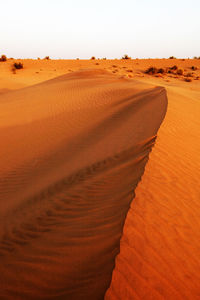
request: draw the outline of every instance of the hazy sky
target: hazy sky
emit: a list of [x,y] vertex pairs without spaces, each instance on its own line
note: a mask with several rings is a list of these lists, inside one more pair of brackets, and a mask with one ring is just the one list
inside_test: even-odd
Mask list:
[[172,55],[179,57],[187,57],[200,56],[200,0],[124,0],[122,1],[114,0],[11,0],[1,1],[0,18],[0,54],[5,54],[9,57],[30,57],[34,58],[41,57],[48,55],[52,58],[90,58],[91,56],[113,58],[119,58],[126,53],[134,58],[164,57],[168,57]]

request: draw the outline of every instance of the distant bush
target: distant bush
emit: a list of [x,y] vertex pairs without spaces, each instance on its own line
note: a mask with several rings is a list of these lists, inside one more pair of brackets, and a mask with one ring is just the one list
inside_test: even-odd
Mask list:
[[190,72],[186,74],[185,77],[193,77],[193,73],[190,73]]
[[184,71],[184,70],[180,68],[181,69],[178,69],[176,73],[178,74],[176,75],[183,75]]
[[130,57],[126,54],[121,58],[124,59],[131,59],[131,57]]
[[166,71],[162,68],[159,68],[157,71],[157,73],[164,74],[165,72]]
[[14,69],[23,69],[23,65],[20,61],[19,63],[15,62],[13,65]]
[[7,60],[7,59],[6,55],[1,55],[0,60],[2,62],[8,61]]
[[169,69],[173,70],[177,70],[178,69],[177,65],[175,65]]
[[91,58],[91,60],[95,60],[96,59],[93,55]]
[[50,58],[51,57],[47,56],[43,59],[49,60]]
[[193,66],[190,68],[194,71],[197,70],[197,67]]
[[103,60],[106,60],[108,58],[104,57]]
[[155,67],[149,67],[145,72],[146,74],[153,75],[158,73],[158,69]]
[[170,56],[169,59],[176,59],[176,57],[172,56]]
[[188,78],[185,78],[186,83],[187,82],[191,82],[192,80],[193,79],[186,77]]

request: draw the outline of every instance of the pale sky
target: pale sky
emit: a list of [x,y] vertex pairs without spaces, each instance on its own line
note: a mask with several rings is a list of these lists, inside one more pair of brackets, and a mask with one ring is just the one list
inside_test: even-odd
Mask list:
[[52,58],[90,58],[91,56],[113,58],[121,58],[122,55],[127,54],[134,58],[159,58],[168,57],[172,55],[178,57],[187,57],[200,56],[200,0],[125,0],[121,1],[115,0],[8,0],[4,1],[0,0],[0,54],[5,54],[9,57],[20,58],[32,58],[43,57],[48,55]]

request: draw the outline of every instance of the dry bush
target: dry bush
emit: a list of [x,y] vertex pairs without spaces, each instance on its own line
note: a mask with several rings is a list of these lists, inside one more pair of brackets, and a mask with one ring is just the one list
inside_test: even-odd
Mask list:
[[93,57],[92,55],[91,60],[95,60],[96,59],[94,55]]
[[165,73],[165,69],[163,68],[159,68],[157,71],[157,73],[164,74]]
[[43,59],[48,60],[51,58],[48,56],[47,56]]
[[193,73],[192,73],[188,72],[190,73],[185,74],[185,77],[193,77]]
[[176,57],[172,56],[170,56],[169,59],[176,59]]
[[126,54],[121,58],[124,59],[131,59],[131,57],[130,57]]
[[144,72],[147,74],[152,75],[157,74],[158,70],[156,67],[150,67]]
[[23,69],[23,64],[20,62],[17,63],[16,61],[13,65],[13,68],[16,69]]
[[0,60],[2,62],[8,61],[7,60],[7,59],[6,55],[1,55]]
[[175,65],[169,69],[173,70],[177,70],[178,69],[177,65]]
[[197,70],[197,67],[193,66],[190,68],[194,71]]
[[180,69],[177,70],[176,74],[179,75],[183,75],[184,71],[184,70],[180,68]]

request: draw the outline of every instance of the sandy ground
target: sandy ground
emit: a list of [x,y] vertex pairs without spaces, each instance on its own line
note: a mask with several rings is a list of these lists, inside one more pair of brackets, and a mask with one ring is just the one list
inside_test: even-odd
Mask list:
[[[1,142],[1,154],[2,160],[1,169],[2,179],[1,200],[2,270],[1,286],[2,299],[33,299],[85,299],[101,299],[109,285],[113,268],[111,285],[106,294],[105,299],[199,299],[200,281],[199,269],[200,237],[199,205],[200,193],[200,161],[199,157],[200,147],[199,137],[200,121],[200,82],[198,78],[200,71],[200,60],[98,60],[82,61],[24,60],[24,69],[13,74],[11,70],[12,60],[0,64]],[[168,110],[141,181],[135,191],[137,195],[132,202],[135,188],[142,175],[157,130],[164,116],[164,90],[155,86],[165,87],[168,95]],[[143,73],[148,67],[167,68],[175,65],[183,69],[184,75],[168,74],[152,76]],[[71,216],[72,225],[64,218],[71,204],[75,212],[83,202],[86,203],[81,216]],[[89,68],[105,70],[88,72],[93,76],[71,72]],[[66,73],[71,74],[37,85],[39,83]],[[191,82],[185,82],[185,75],[192,72]],[[98,161],[101,171],[93,172]],[[118,242],[123,228],[123,234],[120,243],[120,254]],[[123,227],[124,221],[131,202],[131,207]],[[72,226],[78,224],[85,224],[84,230],[79,226]],[[95,106],[91,105],[91,99],[96,99]],[[81,230],[78,243],[74,242]],[[93,238],[84,238],[93,232]],[[100,227],[95,221],[102,219]],[[66,103],[66,93],[71,103]],[[193,65],[198,70],[190,70]],[[71,187],[65,190],[65,184]],[[43,192],[49,186],[49,192]],[[137,160],[142,152],[142,159]],[[53,187],[58,181],[58,188]],[[73,204],[75,198],[79,203]],[[141,123],[133,123],[138,119]],[[79,177],[84,178],[82,184]],[[115,266],[113,262],[117,254]],[[54,269],[54,277],[50,271]],[[63,281],[63,273],[67,277]],[[94,232],[98,232],[95,238]]]

